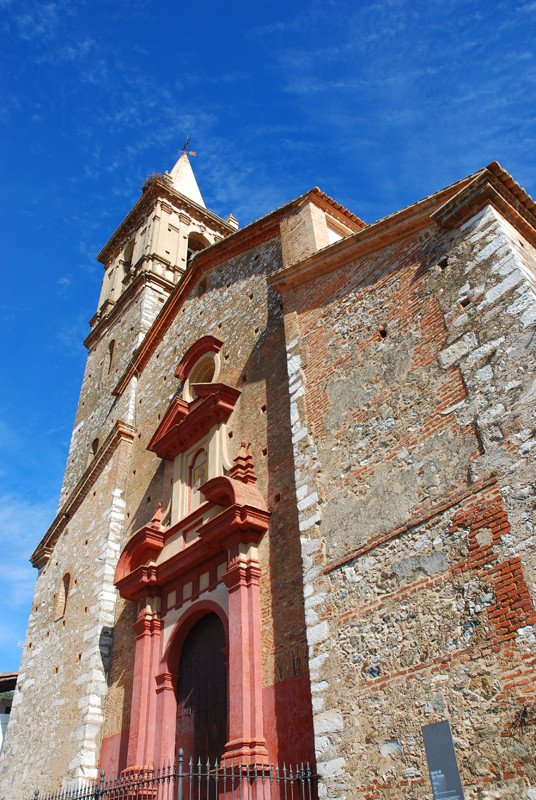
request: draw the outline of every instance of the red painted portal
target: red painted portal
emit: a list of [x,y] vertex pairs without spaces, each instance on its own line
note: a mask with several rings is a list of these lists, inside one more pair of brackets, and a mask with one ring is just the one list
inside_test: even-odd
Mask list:
[[[197,491],[198,515],[192,513],[164,531],[157,516],[131,539],[118,560],[115,582],[122,595],[141,603],[135,626],[136,646],[127,764],[129,771],[172,760],[179,745],[187,757],[223,759],[228,763],[269,763],[263,728],[263,706],[259,594],[261,572],[257,557],[257,545],[269,526],[269,513],[264,499],[257,488],[251,449],[243,441],[228,476],[220,475],[206,481],[206,453],[201,447],[193,463],[189,489]],[[223,384],[194,384],[198,399],[192,403],[174,402],[154,435],[148,448],[163,458],[173,459],[230,416],[240,391]],[[192,603],[180,617],[164,651],[163,645],[169,596],[173,604]],[[220,579],[227,588],[228,619],[222,620],[222,607],[201,596],[202,581],[206,591],[215,589]]]

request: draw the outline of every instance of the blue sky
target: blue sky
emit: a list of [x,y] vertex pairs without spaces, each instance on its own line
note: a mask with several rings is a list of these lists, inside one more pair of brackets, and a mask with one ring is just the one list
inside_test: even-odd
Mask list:
[[4,608],[0,624],[0,672],[17,669],[36,573],[26,560],[54,517],[85,358],[82,342],[96,305],[103,270],[94,257],[136,200],[146,175],[172,167],[188,133],[197,156],[191,161],[207,206],[225,218],[231,211],[243,225],[316,185],[369,223],[498,159],[531,194],[536,193],[535,56],[536,2],[401,0],[222,1],[144,0],[0,0],[1,61],[0,154],[2,169],[3,269],[0,322],[3,346],[0,359],[0,541],[4,553],[0,570]]

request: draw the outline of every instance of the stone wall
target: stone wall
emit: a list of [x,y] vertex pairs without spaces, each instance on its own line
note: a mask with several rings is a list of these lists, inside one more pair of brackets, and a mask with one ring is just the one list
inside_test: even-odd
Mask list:
[[[321,796],[431,798],[420,727],[449,717],[466,797],[529,797],[529,787],[536,785],[533,754],[534,626],[534,467],[531,452],[534,442],[535,264],[533,247],[489,206],[460,230],[448,232],[433,223],[418,235],[378,247],[370,253],[284,293],[291,412],[304,573],[306,615]],[[326,263],[336,258],[336,245],[325,251]]]
[[[107,692],[107,675],[109,670],[115,619],[116,595],[113,578],[120,547],[125,505],[125,485],[130,442],[121,440],[77,511],[57,542],[51,558],[38,576],[9,727],[0,768],[0,796],[6,800],[31,796],[35,788],[54,791],[61,784],[72,786],[96,777]],[[64,604],[60,596],[67,572],[70,579]]]

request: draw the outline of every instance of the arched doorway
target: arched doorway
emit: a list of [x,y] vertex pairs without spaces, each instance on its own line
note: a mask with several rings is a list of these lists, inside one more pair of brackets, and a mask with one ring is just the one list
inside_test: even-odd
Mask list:
[[177,688],[177,705],[176,748],[182,747],[186,759],[193,757],[195,762],[199,757],[204,763],[208,757],[212,763],[221,758],[227,739],[227,671],[225,650],[226,642],[224,627],[217,614],[211,612],[200,619],[193,627],[187,636],[183,645],[179,662]]

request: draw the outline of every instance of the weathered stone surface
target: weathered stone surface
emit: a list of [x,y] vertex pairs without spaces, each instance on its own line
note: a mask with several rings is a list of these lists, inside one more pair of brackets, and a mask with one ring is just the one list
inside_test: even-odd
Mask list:
[[[295,461],[308,477],[308,492],[317,491],[322,518],[307,532],[307,552],[314,553],[314,537],[322,543],[323,569],[305,573],[306,592],[316,599],[314,629],[325,619],[329,624],[330,638],[309,640],[318,697],[326,697],[315,713],[316,725],[328,707],[341,709],[343,728],[322,733],[317,755],[328,798],[340,796],[340,779],[320,765],[342,757],[349,796],[380,797],[382,787],[398,798],[429,798],[420,726],[449,717],[467,798],[499,795],[510,800],[528,796],[524,786],[536,777],[528,748],[528,729],[514,738],[507,734],[535,684],[535,657],[529,641],[533,635],[536,552],[533,533],[534,467],[532,463],[535,337],[521,316],[534,308],[536,263],[533,247],[490,207],[456,232],[425,234],[346,265],[344,284],[330,290],[330,274],[295,290],[288,311],[297,313],[300,335],[292,340],[292,363],[301,365],[306,403],[299,402],[301,439],[294,442]],[[429,269],[428,251],[448,253],[447,269]],[[509,765],[515,761],[522,779],[510,774]],[[490,774],[497,788],[486,785]]]

